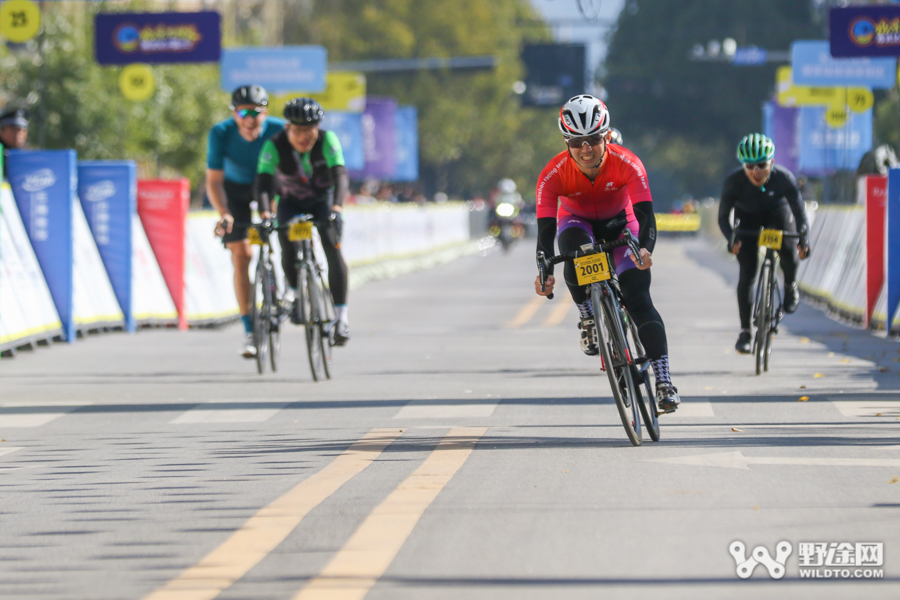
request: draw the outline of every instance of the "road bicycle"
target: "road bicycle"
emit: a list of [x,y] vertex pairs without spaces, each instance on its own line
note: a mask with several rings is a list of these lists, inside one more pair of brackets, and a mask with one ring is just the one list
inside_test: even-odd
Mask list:
[[[628,245],[641,266],[639,245],[630,230],[626,229],[622,237],[612,242],[588,244],[573,252],[548,258],[540,251],[537,258],[541,288],[543,292],[550,266],[571,260],[574,264],[579,284],[588,286],[597,329],[602,371],[607,373],[615,402],[628,438],[635,447],[642,444],[641,416],[652,441],[658,441],[660,437],[657,409],[649,375],[650,363],[640,342],[636,325],[624,306],[615,269],[610,267],[614,262],[611,253],[614,249]],[[552,299],[553,293],[546,297]]]
[[287,312],[281,303],[272,253],[270,238],[277,229],[271,219],[267,219],[247,227],[250,244],[260,246],[260,254],[257,263],[251,293],[251,317],[253,325],[254,342],[257,350],[256,361],[259,374],[264,374],[268,361],[273,372],[277,372],[280,349],[280,326],[287,316]]
[[757,375],[768,371],[773,338],[778,332],[778,327],[784,316],[783,298],[777,282],[776,266],[785,239],[799,240],[800,234],[782,230],[761,228],[757,230],[751,229],[740,229],[737,221],[731,239],[732,248],[739,237],[751,238],[757,237],[758,248],[766,248],[765,256],[758,269],[756,280],[757,284],[752,314],[752,323],[756,330],[753,337],[752,351],[755,355],[755,367]]
[[315,382],[331,378],[332,349],[334,345],[335,315],[333,299],[315,255],[312,232],[313,226],[313,216],[306,214],[297,215],[287,226],[288,238],[291,242],[298,242],[297,265],[298,281],[297,298],[299,305],[300,324],[304,325],[310,368]]

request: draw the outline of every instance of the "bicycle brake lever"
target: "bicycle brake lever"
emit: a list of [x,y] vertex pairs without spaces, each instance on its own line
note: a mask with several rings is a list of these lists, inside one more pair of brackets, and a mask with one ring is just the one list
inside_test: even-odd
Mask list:
[[[536,258],[537,265],[539,270],[539,276],[541,292],[546,292],[546,276],[547,262],[543,251],[538,251]],[[551,293],[546,296],[549,300],[555,296]]]

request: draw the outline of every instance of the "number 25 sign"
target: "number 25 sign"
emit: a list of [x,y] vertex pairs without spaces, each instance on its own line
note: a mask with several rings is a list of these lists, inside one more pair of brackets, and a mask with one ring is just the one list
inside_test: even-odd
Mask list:
[[9,0],[0,4],[0,33],[13,43],[22,43],[31,39],[38,33],[41,21],[40,9],[36,3],[29,0]]

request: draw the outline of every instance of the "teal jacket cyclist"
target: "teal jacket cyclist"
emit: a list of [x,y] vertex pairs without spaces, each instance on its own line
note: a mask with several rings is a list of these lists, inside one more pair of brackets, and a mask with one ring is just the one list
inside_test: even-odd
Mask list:
[[[349,190],[349,182],[341,146],[336,134],[319,128],[324,112],[315,99],[297,98],[287,103],[284,114],[288,122],[285,131],[266,142],[260,154],[257,172],[256,193],[260,212],[268,212],[273,202],[277,197],[277,219],[280,224],[285,224],[298,214],[311,214],[318,231],[328,264],[330,288],[334,302],[337,321],[334,338],[336,345],[344,345],[350,339],[347,301],[348,271],[340,249],[343,204]],[[278,232],[282,250],[282,264],[287,281],[286,299],[292,302],[291,318],[293,323],[300,323],[299,304],[296,297],[298,281],[295,259],[298,250],[297,243],[288,241],[287,231],[282,229]]]
[[209,133],[206,179],[206,191],[211,204],[223,218],[215,231],[231,253],[234,272],[234,288],[245,333],[242,355],[246,358],[255,358],[256,352],[250,315],[250,286],[249,267],[252,254],[246,230],[251,221],[251,202],[253,198],[253,186],[260,150],[267,139],[284,130],[284,121],[267,115],[268,96],[264,88],[257,85],[244,85],[233,91],[231,102],[232,117],[215,125]]

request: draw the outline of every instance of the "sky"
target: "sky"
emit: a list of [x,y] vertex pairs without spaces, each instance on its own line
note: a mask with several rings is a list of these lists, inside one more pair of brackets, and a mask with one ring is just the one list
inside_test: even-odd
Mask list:
[[579,0],[530,0],[533,7],[549,22],[554,25],[553,30],[556,40],[560,42],[582,42],[587,43],[588,73],[594,73],[605,57],[606,51],[605,37],[611,22],[614,22],[625,4],[625,0],[581,0],[581,3],[589,12],[592,8],[599,22],[595,24],[587,22],[579,9]]

